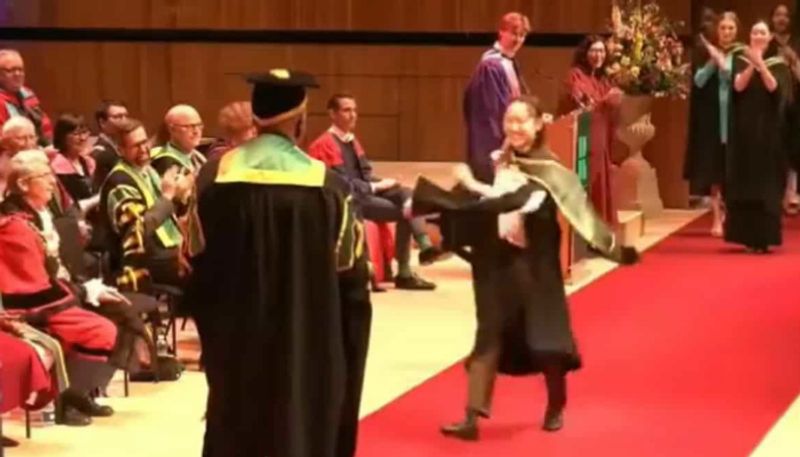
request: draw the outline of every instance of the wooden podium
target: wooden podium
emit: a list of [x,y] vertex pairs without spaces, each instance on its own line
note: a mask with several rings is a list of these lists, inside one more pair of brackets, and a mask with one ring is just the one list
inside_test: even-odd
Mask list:
[[[577,173],[585,189],[588,189],[590,136],[592,112],[573,112],[559,118],[547,127],[547,142],[550,148],[565,167]],[[562,231],[561,244],[561,254],[562,270],[565,280],[569,281],[572,274],[571,267],[581,259],[576,256],[576,246],[577,238],[572,228],[563,216],[559,213],[559,222]]]

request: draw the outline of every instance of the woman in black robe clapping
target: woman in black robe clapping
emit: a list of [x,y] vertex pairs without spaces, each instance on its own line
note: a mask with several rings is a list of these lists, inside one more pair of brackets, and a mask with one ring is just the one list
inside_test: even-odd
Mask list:
[[764,21],[758,21],[751,29],[749,45],[734,63],[734,89],[731,122],[731,135],[726,162],[725,197],[727,212],[725,224],[725,241],[743,245],[753,252],[766,253],[771,246],[779,246],[782,242],[781,229],[781,216],[787,169],[787,161],[782,135],[785,109],[790,95],[790,77],[788,65],[778,51],[778,45],[773,39],[768,24]]

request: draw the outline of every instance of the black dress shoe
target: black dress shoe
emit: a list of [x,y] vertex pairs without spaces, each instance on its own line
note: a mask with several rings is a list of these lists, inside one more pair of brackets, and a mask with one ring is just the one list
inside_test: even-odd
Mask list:
[[425,280],[417,275],[412,273],[410,276],[397,276],[395,279],[395,286],[397,289],[412,290],[419,290],[430,291],[435,290],[436,286],[434,283]]
[[543,424],[542,429],[549,432],[555,432],[559,430],[563,427],[563,410],[557,411],[548,411],[545,415],[544,423]]
[[472,421],[466,420],[462,422],[442,426],[440,430],[443,435],[447,437],[450,437],[466,441],[477,441],[479,438],[479,431],[477,421]]
[[435,246],[430,247],[420,251],[419,256],[419,263],[422,265],[430,265],[437,261],[445,260],[453,255],[451,253],[444,251],[440,248]]
[[95,417],[109,417],[113,415],[114,411],[112,407],[105,405],[101,405],[95,402],[93,398],[89,398],[89,406],[86,411],[81,411],[90,416]]
[[2,442],[2,447],[6,447],[11,448],[19,446],[19,442],[16,441],[11,439],[4,436],[0,436],[0,438]]
[[73,426],[78,427],[87,426],[92,423],[92,419],[73,406],[69,405],[60,408],[57,412],[55,422],[59,425]]
[[87,395],[70,395],[64,399],[65,402],[64,407],[66,408],[73,407],[85,415],[92,417],[108,417],[114,415],[114,410],[109,406],[97,404],[95,400]]

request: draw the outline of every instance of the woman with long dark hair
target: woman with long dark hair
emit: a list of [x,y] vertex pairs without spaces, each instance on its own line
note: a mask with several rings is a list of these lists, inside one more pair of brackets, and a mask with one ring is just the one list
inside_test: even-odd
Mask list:
[[736,41],[739,25],[738,17],[732,12],[725,12],[715,20],[713,36],[709,39],[702,35],[699,37],[703,47],[702,51],[696,53],[691,103],[689,136],[689,140],[684,167],[684,177],[690,182],[690,194],[700,196],[711,196],[713,219],[711,234],[717,237],[723,237],[724,212],[722,206],[722,186],[725,174],[725,158],[727,145],[729,141],[729,119],[733,64],[737,54],[742,51],[743,45]]
[[773,39],[767,22],[761,19],[751,27],[749,45],[735,61],[733,71],[734,78],[730,130],[731,135],[726,158],[725,198],[727,210],[725,225],[725,241],[743,245],[751,251],[758,253],[767,253],[771,247],[782,244],[781,224],[782,204],[785,188],[787,168],[784,141],[782,137],[785,110],[791,87],[791,75],[785,60],[780,54],[778,44]]
[[613,86],[605,72],[608,52],[604,38],[598,35],[587,36],[576,50],[572,66],[565,81],[566,93],[559,108],[560,115],[579,109],[592,110],[589,161],[589,193],[591,201],[604,220],[611,225],[617,225],[617,216],[612,197],[611,168],[610,148],[614,130],[614,118],[621,99],[622,92]]
[[506,138],[503,149],[493,154],[496,164],[494,181],[492,186],[475,179],[466,166],[461,166],[458,176],[462,186],[473,195],[446,191],[421,177],[416,185],[412,207],[414,213],[441,213],[443,248],[459,253],[471,263],[477,313],[478,328],[472,352],[467,361],[468,389],[466,415],[463,421],[443,427],[441,431],[447,436],[465,440],[478,439],[478,418],[489,416],[494,380],[498,372],[516,376],[544,374],[548,399],[542,428],[555,432],[563,426],[563,411],[567,401],[566,374],[581,367],[581,360],[572,332],[561,267],[560,250],[561,229],[557,217],[559,212],[593,248],[603,255],[617,262],[630,263],[637,259],[636,250],[619,246],[614,234],[593,210],[577,176],[561,164],[545,143],[541,108],[538,99],[524,95],[511,103],[506,111],[503,122]]

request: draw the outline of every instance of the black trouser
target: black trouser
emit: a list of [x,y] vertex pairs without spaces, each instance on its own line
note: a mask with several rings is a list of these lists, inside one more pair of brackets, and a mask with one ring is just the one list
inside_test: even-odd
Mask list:
[[138,369],[139,365],[135,348],[136,341],[139,337],[144,341],[150,354],[151,363],[157,363],[156,347],[151,333],[147,328],[142,317],[146,313],[155,326],[160,324],[160,318],[158,309],[159,303],[155,298],[139,293],[124,293],[125,296],[132,304],[104,304],[91,310],[113,321],[117,328],[117,337],[114,349],[109,358],[109,364],[119,368],[134,371]]
[[410,256],[411,237],[426,235],[424,218],[419,217],[408,220],[403,216],[403,206],[411,197],[412,191],[406,187],[396,186],[390,189],[367,196],[360,201],[360,208],[365,219],[377,222],[397,222],[395,245],[395,255],[398,263],[408,264]]
[[[491,409],[491,404],[497,371],[497,366],[501,348],[497,346],[486,351],[479,355],[474,355],[469,359],[468,378],[468,392],[467,409],[488,416]],[[557,411],[563,409],[566,404],[566,374],[561,364],[556,360],[546,360],[542,363],[547,391],[548,402],[547,411]]]

